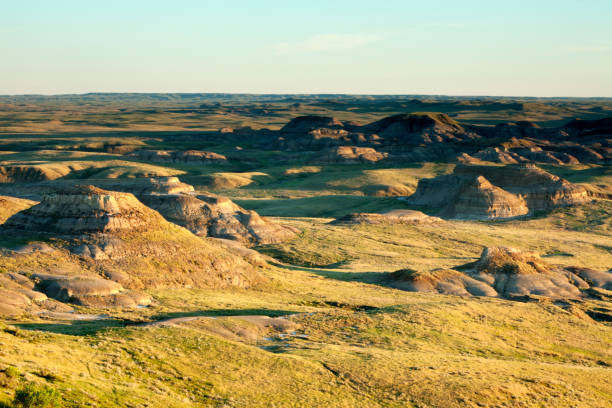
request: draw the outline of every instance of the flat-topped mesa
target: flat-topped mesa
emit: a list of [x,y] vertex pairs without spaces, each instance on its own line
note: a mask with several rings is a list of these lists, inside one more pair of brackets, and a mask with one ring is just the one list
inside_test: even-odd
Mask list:
[[493,184],[505,190],[523,197],[530,211],[545,210],[556,207],[584,203],[590,199],[588,191],[585,187],[573,184],[566,180],[547,172],[532,164],[509,166],[502,167],[457,165],[453,174],[460,176],[475,177],[482,174]]
[[419,181],[417,189],[407,200],[410,204],[439,208],[441,217],[468,219],[483,219],[506,218],[529,214],[535,211],[548,210],[557,207],[583,203],[590,200],[589,192],[584,186],[572,184],[533,165],[490,166],[458,164],[452,174],[440,176],[432,179],[423,179]]
[[467,165],[457,165],[454,170],[453,174],[460,176],[476,176],[483,175],[493,183],[507,189],[515,188],[519,189],[525,187],[544,186],[551,185],[555,183],[569,183],[559,177],[545,171],[533,164],[523,164],[525,165],[507,166]]
[[139,202],[133,194],[120,192],[108,191],[92,186],[76,186],[44,196],[40,203],[14,215],[5,222],[4,227],[34,231],[76,235],[86,233],[101,233],[139,230],[163,221],[163,217]]

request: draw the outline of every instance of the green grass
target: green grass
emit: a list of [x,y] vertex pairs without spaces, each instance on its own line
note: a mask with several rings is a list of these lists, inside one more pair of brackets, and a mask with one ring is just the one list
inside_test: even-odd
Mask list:
[[235,199],[234,201],[241,206],[247,209],[254,210],[265,216],[310,217],[334,217],[332,218],[340,217],[353,212],[377,212],[395,209],[400,209],[407,208],[405,203],[395,198],[372,197],[349,195],[332,195],[330,196],[323,196],[289,199]]
[[[54,326],[0,331],[0,340],[3,345],[0,364],[12,361],[25,377],[47,382],[40,373],[55,380],[51,384],[73,406],[90,400],[101,406],[123,406],[135,404],[176,407],[198,404],[214,406],[386,406],[461,406],[472,404],[496,405],[507,404],[604,406],[612,397],[609,392],[609,366],[612,362],[610,327],[584,321],[551,304],[521,303],[492,299],[464,299],[448,296],[412,294],[368,284],[320,279],[307,270],[278,269],[270,272],[270,282],[256,290],[184,290],[155,292],[161,309],[184,309],[190,305],[205,315],[267,314],[256,306],[277,307],[284,304],[284,312],[310,312],[289,318],[299,325],[299,337],[261,337],[256,343],[227,340],[199,325],[187,324],[174,327],[105,327],[103,322],[89,324],[101,326],[96,332],[87,327],[65,334]],[[360,305],[368,305],[368,310],[359,312]],[[220,305],[233,305],[224,312]],[[316,299],[329,299],[326,304]]]
[[509,246],[541,253],[561,253],[573,255],[571,257],[555,258],[554,263],[569,265],[578,265],[606,270],[612,265],[612,254],[604,248],[612,246],[610,235],[597,230],[590,232],[580,231],[579,225],[585,225],[576,219],[571,229],[557,223],[556,212],[550,217],[532,221],[494,222],[476,222],[448,221],[442,224],[418,225],[329,225],[329,219],[313,219],[283,218],[279,220],[303,231],[297,239],[285,243],[263,246],[259,250],[297,265],[325,265],[345,261],[338,267],[342,270],[359,272],[378,271],[391,271],[404,268],[409,268],[426,271],[438,268],[451,268],[475,260],[485,246]]
[[[260,271],[264,278],[254,288],[168,288],[161,285],[199,271],[212,249],[177,228],[124,237],[132,256],[124,260],[95,263],[76,258],[64,248],[70,243],[34,234],[0,234],[0,246],[12,248],[39,239],[64,249],[52,253],[0,257],[0,272],[57,271],[68,274],[100,274],[107,270],[119,270],[158,284],[143,288],[155,299],[151,306],[143,309],[103,309],[75,306],[77,313],[106,314],[108,319],[96,321],[54,321],[34,315],[0,323],[0,406],[11,406],[16,392],[36,383],[37,389],[54,388],[67,406],[236,407],[407,407],[520,406],[605,407],[612,405],[612,325],[595,321],[582,311],[609,311],[610,301],[591,299],[568,306],[545,301],[525,303],[488,298],[468,298],[407,292],[386,286],[385,273],[409,267],[425,274],[437,268],[453,268],[476,260],[484,246],[501,245],[539,252],[550,263],[608,270],[612,264],[612,202],[601,200],[578,207],[561,208],[532,218],[497,222],[450,222],[428,225],[331,225],[332,219],[353,212],[380,212],[407,207],[403,200],[379,196],[391,190],[412,192],[420,179],[451,172],[452,163],[415,163],[360,165],[320,165],[312,153],[262,151],[240,139],[207,132],[225,126],[279,127],[300,114],[323,114],[364,123],[397,113],[426,110],[447,112],[456,120],[488,124],[524,119],[557,125],[572,117],[599,117],[604,114],[589,112],[595,102],[605,107],[609,102],[523,101],[512,108],[491,102],[431,100],[419,107],[407,97],[312,97],[294,109],[291,101],[267,100],[262,96],[220,96],[214,100],[193,96],[166,95],[167,101],[156,100],[154,95],[93,96],[87,97],[24,97],[29,103],[40,104],[44,111],[25,104],[0,113],[0,161],[4,164],[31,164],[69,179],[142,177],[153,175],[177,175],[200,190],[214,190],[281,223],[301,230],[293,241],[256,248],[277,259]],[[227,155],[229,163],[212,165],[193,163],[142,163],[111,152],[113,147],[210,150]],[[611,191],[610,167],[601,165],[545,166],[548,171],[601,192]],[[297,324],[294,335],[257,327],[239,316],[281,316]],[[184,317],[203,317],[169,326],[141,326],[145,323]],[[180,246],[173,256],[142,256],[137,251],[142,244],[166,254]],[[7,217],[30,203],[4,207],[0,217]]]

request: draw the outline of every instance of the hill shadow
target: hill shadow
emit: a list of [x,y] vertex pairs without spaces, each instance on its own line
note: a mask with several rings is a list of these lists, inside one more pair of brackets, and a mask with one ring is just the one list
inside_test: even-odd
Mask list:
[[325,278],[348,282],[359,282],[384,286],[385,277],[388,273],[380,272],[361,272],[337,271],[326,269],[321,269],[309,267],[303,267],[294,265],[278,263],[271,263],[277,267],[290,270],[308,272]]
[[285,316],[297,313],[296,311],[286,310],[258,309],[210,309],[208,310],[200,310],[180,312],[161,313],[147,317],[147,320],[137,320],[104,318],[97,320],[82,320],[43,322],[33,322],[17,323],[13,325],[23,330],[38,331],[74,336],[93,336],[105,330],[136,327],[176,318],[189,317],[220,317],[261,315],[271,317],[276,317]]

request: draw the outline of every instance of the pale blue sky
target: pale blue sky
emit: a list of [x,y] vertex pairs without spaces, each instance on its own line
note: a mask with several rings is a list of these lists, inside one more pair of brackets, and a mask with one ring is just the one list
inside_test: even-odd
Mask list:
[[341,0],[270,1],[142,0],[67,1],[0,0],[0,94],[110,92],[237,92],[260,93],[352,93],[549,96],[612,96],[612,0],[449,1]]

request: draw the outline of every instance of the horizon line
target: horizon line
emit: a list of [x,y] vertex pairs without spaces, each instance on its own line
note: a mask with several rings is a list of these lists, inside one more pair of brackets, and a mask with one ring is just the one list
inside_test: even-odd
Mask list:
[[93,95],[124,95],[128,94],[137,95],[152,95],[156,94],[177,95],[218,95],[263,96],[383,96],[396,97],[401,96],[424,97],[447,97],[470,98],[504,98],[557,99],[612,99],[612,96],[578,96],[566,95],[548,96],[526,95],[506,95],[484,94],[467,94],[417,93],[361,93],[339,92],[272,92],[268,93],[262,92],[191,92],[169,91],[158,92],[126,91],[90,91],[86,92],[62,93],[25,93],[7,94],[1,93],[0,97],[34,97],[32,96],[47,97],[82,96]]

